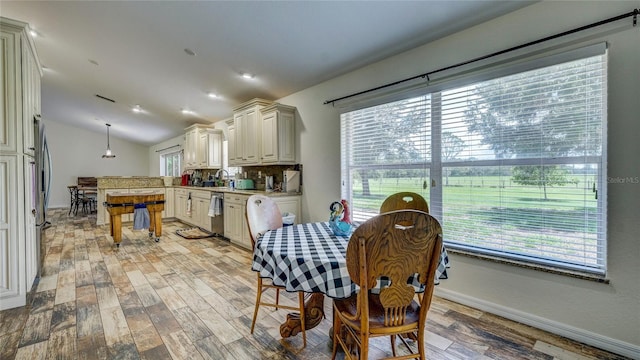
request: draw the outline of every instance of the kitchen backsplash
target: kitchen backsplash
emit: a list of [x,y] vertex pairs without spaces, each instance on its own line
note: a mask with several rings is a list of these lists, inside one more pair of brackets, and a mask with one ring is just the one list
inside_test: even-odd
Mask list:
[[[284,165],[262,166],[258,166],[242,167],[242,174],[244,179],[244,172],[248,173],[247,174],[246,178],[253,180],[257,190],[265,190],[265,176],[274,176],[274,184],[281,184],[283,180],[283,170],[296,170],[300,171],[301,182],[300,183],[301,189],[303,182],[303,168],[302,164],[297,164],[295,165]],[[258,175],[259,171],[261,176],[259,179]]]
[[[274,185],[278,185],[282,183],[283,179],[283,171],[288,170],[295,170],[300,171],[300,185],[302,189],[303,179],[302,164],[296,164],[294,165],[283,165],[261,166],[252,166],[240,168],[241,169],[239,178],[245,178],[244,174],[246,173],[246,179],[252,179],[257,190],[265,190],[265,176],[274,176]],[[210,174],[213,178],[218,170],[203,169],[198,171],[204,180],[208,179]],[[221,174],[221,177],[226,178],[226,174]],[[232,176],[235,174],[229,174]]]

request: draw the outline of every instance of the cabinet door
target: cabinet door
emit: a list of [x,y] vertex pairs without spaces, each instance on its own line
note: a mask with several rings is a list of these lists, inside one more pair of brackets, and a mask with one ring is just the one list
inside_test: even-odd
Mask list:
[[175,217],[175,198],[174,189],[172,188],[165,188],[165,209],[163,213],[163,217],[170,218]]
[[295,110],[290,111],[284,111],[278,112],[277,125],[278,138],[277,143],[277,150],[278,162],[283,163],[295,163]]
[[208,133],[207,146],[207,167],[209,168],[218,169],[222,168],[222,164],[223,160],[222,155],[222,133],[219,131]]
[[36,239],[36,199],[37,195],[36,175],[35,160],[29,156],[24,156],[24,186],[25,200],[24,204],[25,222],[24,242],[26,259],[25,264],[26,281],[25,285],[27,290],[31,289],[33,282],[37,275],[38,266],[39,260]]
[[23,182],[23,175],[19,167],[20,160],[14,155],[4,155],[0,154],[0,183],[4,184],[0,188],[0,199],[3,199],[0,206],[0,238],[2,242],[0,249],[0,264],[2,264],[2,276],[0,276],[0,310],[25,305],[26,301],[26,290],[22,282],[24,272],[21,261],[24,256],[23,247],[21,250],[18,226],[22,224],[19,220],[21,216],[19,212],[23,205],[22,200],[18,195],[19,183]]
[[237,243],[241,241],[242,233],[242,218],[243,214],[242,209],[242,205],[234,203],[225,202],[224,209],[224,227],[225,237],[229,238],[232,242]]
[[242,142],[243,154],[243,162],[247,165],[255,165],[260,163],[260,156],[259,152],[260,146],[260,133],[259,112],[257,107],[246,110],[245,115],[244,115],[242,128],[243,134]]
[[33,156],[35,155],[34,128],[33,122],[35,102],[35,95],[33,91],[34,75],[35,75],[33,71],[36,67],[35,61],[31,55],[29,48],[26,44],[23,44],[22,49],[22,75],[23,79],[22,98],[22,129],[23,149],[24,153]]
[[175,205],[174,203],[175,214],[174,214],[176,218],[182,221],[186,221],[186,214],[187,196],[185,193],[179,192],[181,193],[176,192],[175,195]]
[[263,114],[262,119],[262,139],[261,143],[262,155],[262,163],[272,163],[277,162],[277,145],[278,141],[277,134],[278,136],[277,127],[277,112],[274,111]]
[[0,129],[0,147],[1,153],[8,152],[17,152],[17,126],[21,126],[20,122],[16,120],[16,100],[17,92],[16,79],[20,79],[16,74],[16,60],[18,60],[16,54],[16,41],[18,41],[16,34],[3,31],[0,35],[0,67],[0,94],[4,95],[0,97],[0,108],[3,113]]
[[195,199],[196,203],[196,207],[197,225],[198,226],[208,231],[211,231],[211,219],[208,215],[208,211],[210,203],[210,199],[207,199],[199,197]]
[[197,135],[196,129],[193,129],[185,133],[185,145],[184,154],[185,168],[194,168],[196,165],[196,159]]
[[246,115],[243,111],[243,113],[234,114],[235,138],[235,165],[241,165],[245,163],[245,147],[244,143],[246,138],[245,132],[246,122]]
[[228,121],[228,129],[227,127],[228,133],[228,162],[230,166],[234,166],[238,164],[237,153],[237,133],[235,123],[231,122],[231,125]]
[[200,129],[198,132],[198,139],[196,149],[196,163],[198,168],[207,168],[207,162],[208,140],[208,132],[204,129]]
[[294,214],[296,215],[295,220],[296,224],[300,222],[301,210],[300,196],[296,196],[294,197],[274,197],[272,198],[277,204],[282,214],[287,213]]

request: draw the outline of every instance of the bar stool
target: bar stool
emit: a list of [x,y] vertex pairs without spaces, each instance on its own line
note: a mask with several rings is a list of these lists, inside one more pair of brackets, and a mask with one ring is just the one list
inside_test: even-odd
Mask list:
[[[75,215],[76,212],[77,214],[78,200],[78,189],[77,185],[69,185],[68,188],[70,195],[70,207],[68,215],[70,215],[73,210]],[[75,212],[74,210],[75,207]]]

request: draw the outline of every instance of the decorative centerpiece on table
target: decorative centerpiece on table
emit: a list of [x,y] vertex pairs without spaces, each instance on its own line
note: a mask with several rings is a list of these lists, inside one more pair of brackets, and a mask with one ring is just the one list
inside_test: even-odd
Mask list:
[[352,228],[352,223],[350,215],[350,209],[347,200],[342,199],[341,201],[336,201],[330,204],[330,212],[329,226],[333,232],[337,236],[350,236]]

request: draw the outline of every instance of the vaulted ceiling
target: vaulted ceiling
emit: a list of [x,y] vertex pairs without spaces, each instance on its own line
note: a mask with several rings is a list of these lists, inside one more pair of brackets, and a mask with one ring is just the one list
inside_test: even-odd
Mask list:
[[[213,122],[229,118],[234,107],[254,97],[275,100],[345,73],[531,4],[533,1],[438,1],[434,0],[412,1],[1,1],[0,15],[29,23],[36,34],[35,43],[44,72],[42,83],[43,119],[104,133],[104,123],[112,123],[111,136],[147,145],[154,144],[181,134],[184,128],[195,122]],[[253,79],[242,78],[243,73],[253,74]],[[142,112],[131,111],[138,104]],[[183,109],[193,113],[182,114]]]

